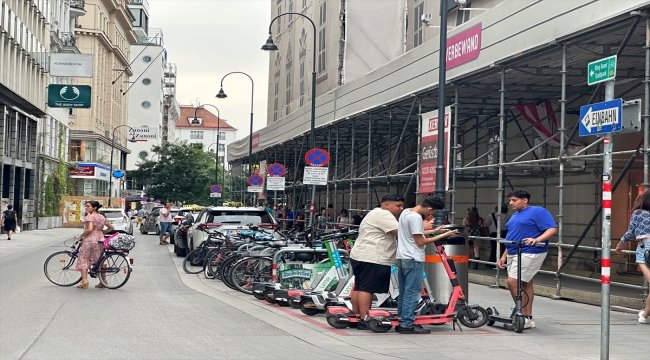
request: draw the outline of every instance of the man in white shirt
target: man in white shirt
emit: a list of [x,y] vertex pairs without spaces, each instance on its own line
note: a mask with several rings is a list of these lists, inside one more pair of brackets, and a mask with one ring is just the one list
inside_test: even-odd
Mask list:
[[173,232],[172,227],[172,223],[173,219],[170,212],[171,206],[170,202],[165,202],[164,206],[160,212],[160,232],[159,236],[160,240],[160,245],[164,245],[168,244],[167,240]]
[[365,217],[359,228],[359,235],[350,254],[350,262],[355,279],[354,290],[351,297],[354,312],[360,316],[360,321],[356,324],[359,331],[368,329],[364,322],[367,312],[371,308],[373,293],[387,293],[389,289],[391,268],[395,263],[395,256],[397,248],[397,242],[396,238],[398,226],[396,217],[403,211],[404,198],[394,194],[387,194],[382,198],[381,206],[370,211]]

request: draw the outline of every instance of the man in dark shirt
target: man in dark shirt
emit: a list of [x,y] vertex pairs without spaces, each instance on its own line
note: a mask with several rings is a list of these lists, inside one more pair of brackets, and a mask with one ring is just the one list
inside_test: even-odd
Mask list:
[[8,205],[7,209],[2,213],[2,217],[0,220],[0,224],[4,224],[5,230],[7,233],[8,239],[6,240],[11,240],[11,237],[16,229],[17,221],[17,212],[13,210],[13,205]]
[[353,217],[352,215],[352,220],[351,224],[353,228],[358,228],[365,215],[364,209],[361,206]]

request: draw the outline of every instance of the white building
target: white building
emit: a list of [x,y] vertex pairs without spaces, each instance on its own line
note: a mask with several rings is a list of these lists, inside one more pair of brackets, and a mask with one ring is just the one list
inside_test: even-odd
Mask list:
[[[191,144],[200,144],[204,151],[213,150],[217,147],[217,132],[219,135],[219,152],[220,162],[223,164],[227,163],[225,147],[236,140],[236,133],[237,129],[233,127],[224,119],[220,119],[207,108],[199,107],[197,112],[197,107],[189,106],[180,106],[180,120],[176,123],[175,136],[177,141],[186,141]],[[197,124],[192,124],[196,113]]]

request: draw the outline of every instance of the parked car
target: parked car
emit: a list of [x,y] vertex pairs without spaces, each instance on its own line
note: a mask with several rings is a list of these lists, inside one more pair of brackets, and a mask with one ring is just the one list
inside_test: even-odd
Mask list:
[[104,208],[100,208],[99,211],[114,227],[117,230],[121,230],[133,236],[133,225],[123,209]]
[[205,239],[207,234],[197,227],[208,227],[223,233],[228,234],[247,229],[249,224],[256,225],[265,224],[270,228],[277,227],[277,222],[274,217],[265,210],[254,207],[242,207],[238,208],[226,207],[206,207],[199,215],[188,231],[188,243],[190,251],[197,248]]
[[157,220],[159,216],[159,213],[163,206],[156,206],[150,210],[140,226],[139,230],[141,234],[146,234],[150,232],[156,232],[156,228]]
[[178,257],[182,257],[186,256],[188,252],[188,232],[193,223],[194,223],[195,219],[192,213],[186,211],[184,218],[180,220],[178,225],[174,231],[174,236],[175,240],[174,245],[174,251]]
[[175,225],[178,225],[178,222],[185,218],[186,214],[191,214],[195,221],[202,209],[191,208],[187,207],[184,207],[179,209],[175,215],[174,218]]

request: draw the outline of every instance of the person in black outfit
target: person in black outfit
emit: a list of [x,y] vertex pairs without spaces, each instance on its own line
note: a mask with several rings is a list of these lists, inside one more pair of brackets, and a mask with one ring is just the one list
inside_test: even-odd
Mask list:
[[13,210],[13,205],[8,205],[7,210],[2,213],[2,220],[0,223],[4,223],[5,231],[7,232],[8,240],[11,240],[12,233],[16,230],[17,220],[17,212]]

